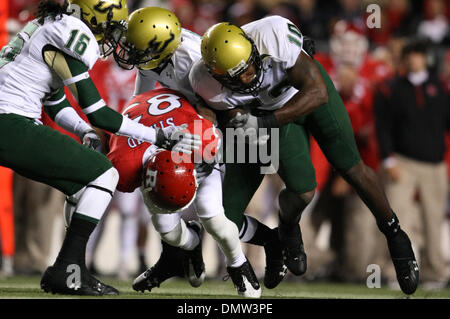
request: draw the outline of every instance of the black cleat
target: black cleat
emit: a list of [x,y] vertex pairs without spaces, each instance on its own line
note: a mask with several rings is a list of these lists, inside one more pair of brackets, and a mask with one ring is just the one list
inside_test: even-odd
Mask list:
[[184,277],[184,270],[182,265],[183,259],[183,250],[179,248],[171,246],[164,242],[162,242],[162,252],[160,257],[156,264],[139,275],[134,281],[132,286],[135,291],[145,292],[145,290],[149,290],[151,292],[152,288],[160,287],[161,283],[170,278],[175,277]]
[[[77,264],[69,264],[65,265],[51,266],[46,269],[40,283],[41,289],[48,293],[70,295],[98,296],[111,295],[119,295],[119,291],[115,288],[101,282],[90,274],[86,268]],[[79,275],[78,281],[76,277],[77,272]]]
[[202,227],[200,223],[196,221],[189,221],[186,225],[190,228],[194,230],[198,235],[200,240],[199,244],[191,251],[183,250],[184,254],[183,263],[184,273],[192,287],[198,287],[204,282],[205,276],[205,265],[203,260],[202,251]]
[[284,263],[283,259],[282,246],[278,236],[278,227],[272,230],[274,233],[273,240],[268,242],[264,247],[266,258],[266,263],[264,280],[264,284],[266,288],[271,289],[275,288],[284,278],[287,272],[287,268]]
[[236,288],[239,295],[244,297],[253,298],[260,298],[261,294],[261,288],[257,278],[251,265],[248,260],[239,267],[235,268],[231,267],[227,267],[227,271],[232,280],[234,285]]
[[280,240],[283,248],[282,250],[284,263],[287,267],[294,275],[298,276],[302,275],[306,272],[307,268],[307,258],[304,249],[300,227],[298,223],[288,234],[284,233],[279,226],[278,232]]
[[390,253],[396,272],[397,279],[401,289],[404,293],[409,295],[414,293],[418,287],[419,277],[419,269],[408,235],[401,229],[399,229],[398,234],[388,240],[388,246]]

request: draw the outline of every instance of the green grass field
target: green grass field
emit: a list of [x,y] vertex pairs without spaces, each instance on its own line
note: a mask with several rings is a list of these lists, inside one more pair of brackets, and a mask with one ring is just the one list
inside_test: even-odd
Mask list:
[[[226,281],[207,279],[200,288],[192,288],[186,280],[172,279],[163,283],[160,288],[155,288],[151,292],[139,293],[134,291],[131,286],[131,281],[123,281],[107,278],[102,278],[103,281],[119,289],[121,295],[110,297],[77,297],[47,294],[39,288],[40,277],[12,277],[0,279],[0,298],[6,299],[37,298],[105,298],[138,299],[144,298],[151,299],[228,299],[239,298],[230,279]],[[308,298],[331,299],[400,299],[406,296],[400,292],[384,288],[376,288],[370,289],[363,285],[320,283],[284,282],[276,288],[271,290],[263,288],[262,298],[280,298],[287,299]],[[450,299],[450,288],[438,291],[425,291],[419,288],[411,298],[415,299]]]

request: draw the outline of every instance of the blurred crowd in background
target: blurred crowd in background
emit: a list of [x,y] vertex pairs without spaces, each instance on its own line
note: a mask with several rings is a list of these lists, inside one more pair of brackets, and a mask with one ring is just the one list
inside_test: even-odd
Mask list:
[[[450,119],[446,128],[439,129],[432,123],[436,105],[450,109],[450,2],[445,0],[281,0],[177,0],[167,1],[145,0],[128,0],[130,11],[147,6],[161,6],[172,10],[179,18],[183,27],[201,35],[216,22],[228,21],[240,26],[268,15],[281,15],[295,23],[304,35],[314,39],[316,51],[314,58],[320,62],[330,75],[343,100],[351,119],[357,143],[364,161],[379,173],[385,183],[387,195],[406,232],[410,235],[421,269],[423,288],[438,289],[447,286],[450,275],[450,221],[449,202],[450,152],[446,151],[450,143]],[[374,218],[346,182],[330,167],[316,143],[311,140],[311,153],[316,170],[318,189],[316,197],[302,217],[301,224],[308,261],[308,271],[300,280],[350,282],[365,282],[368,275],[367,266],[371,264],[381,265],[383,281],[395,288],[395,274],[382,236],[377,230]],[[47,186],[28,180],[0,167],[0,228],[2,248],[2,274],[40,274],[49,263],[49,251],[52,239],[52,219],[62,214],[64,195]],[[147,214],[140,204],[140,197],[117,196],[110,210],[119,212],[122,219],[117,276],[125,280],[154,262],[146,254],[146,233],[150,228]],[[120,69],[112,59],[97,62],[90,74],[107,104],[120,111],[133,93],[135,72]],[[277,175],[268,175],[246,211],[273,227],[277,226],[277,196],[283,185]],[[9,0],[0,11],[0,44],[5,45],[9,36],[14,36],[33,16],[39,0]],[[263,248],[245,245],[247,255],[259,276],[264,273]],[[218,251],[204,250],[205,258],[216,258],[216,269],[206,271],[212,276],[222,277],[225,269]],[[380,9],[380,28],[369,28],[366,23],[372,11],[367,12],[368,4],[377,4]],[[94,234],[88,249],[88,263],[95,269],[94,254],[100,234]],[[138,269],[131,269],[129,261],[138,249]],[[43,122],[58,129],[43,113]],[[299,280],[289,276],[286,280]]]

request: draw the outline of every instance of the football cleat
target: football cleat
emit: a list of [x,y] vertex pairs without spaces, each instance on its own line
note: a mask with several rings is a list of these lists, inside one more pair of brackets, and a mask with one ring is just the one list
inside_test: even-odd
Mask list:
[[239,267],[227,267],[227,271],[232,280],[234,285],[236,288],[239,295],[243,297],[252,298],[260,298],[261,294],[261,288],[257,278],[251,265],[248,260]]
[[[103,283],[94,277],[87,271],[86,267],[80,266],[76,264],[69,264],[65,265],[51,266],[46,269],[40,283],[41,289],[48,293],[70,295],[100,296],[107,295],[119,295],[119,291],[113,287]],[[79,271],[75,271],[77,266],[78,266]],[[77,277],[76,279],[77,272],[79,277],[77,281]]]
[[300,227],[298,224],[293,228],[293,232],[288,235],[279,229],[278,230],[280,238],[281,243],[283,248],[282,251],[284,264],[286,265],[290,272],[297,276],[303,275],[307,269],[307,258],[304,249]]
[[204,282],[205,276],[205,265],[203,260],[202,251],[202,234],[201,236],[202,227],[200,223],[196,221],[189,221],[186,225],[197,233],[199,237],[200,241],[199,243],[192,251],[184,250],[184,254],[183,263],[184,273],[192,287],[198,287]]
[[145,292],[147,289],[150,293],[153,287],[160,287],[161,283],[170,278],[175,277],[184,277],[184,270],[182,265],[183,259],[183,250],[179,248],[171,246],[168,244],[162,241],[162,252],[160,257],[156,264],[139,275],[133,282],[132,286],[135,291]]
[[409,295],[414,293],[418,287],[419,277],[419,269],[408,235],[401,229],[399,229],[398,234],[391,238],[387,242],[390,253],[396,273],[397,279],[401,289],[404,293]]
[[271,289],[275,288],[284,278],[287,273],[287,268],[284,263],[282,250],[282,246],[278,236],[278,228],[271,230],[277,234],[273,237],[275,240],[268,242],[264,247],[266,258],[266,263],[264,280],[264,284],[266,288]]

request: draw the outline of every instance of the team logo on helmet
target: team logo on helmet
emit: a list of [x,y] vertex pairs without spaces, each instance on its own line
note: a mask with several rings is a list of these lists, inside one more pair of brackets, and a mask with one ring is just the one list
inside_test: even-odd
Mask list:
[[167,214],[177,212],[189,206],[195,198],[197,188],[196,171],[192,162],[187,163],[182,161],[181,155],[167,150],[158,150],[147,162],[144,169],[143,188],[143,198],[145,203],[152,213]]
[[152,53],[153,54],[161,54],[167,47],[170,43],[171,42],[175,39],[175,35],[171,32],[170,33],[170,38],[164,41],[163,45],[161,46],[162,41],[157,41],[157,36],[156,36],[148,43],[149,47],[148,51]]
[[112,19],[113,15],[113,10],[116,9],[122,9],[122,3],[118,0],[107,0],[109,1],[100,0],[94,7],[94,9],[102,13],[107,13],[107,16],[108,20]]

